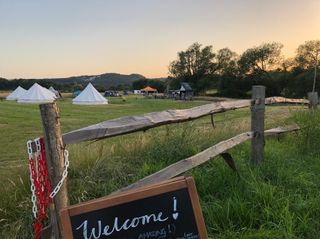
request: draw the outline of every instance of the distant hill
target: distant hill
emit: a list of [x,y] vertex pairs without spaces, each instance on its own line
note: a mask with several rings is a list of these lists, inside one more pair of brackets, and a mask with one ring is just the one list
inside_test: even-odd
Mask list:
[[116,73],[104,73],[106,74],[96,75],[90,75],[76,76],[65,78],[58,78],[42,79],[44,80],[55,83],[56,84],[70,84],[74,83],[79,84],[86,84],[90,82],[96,86],[103,86],[101,87],[109,88],[113,86],[123,85],[127,85],[131,86],[133,81],[146,78],[142,75],[138,74],[132,74],[128,75]]
[[75,86],[80,89],[85,86],[90,82],[95,86],[101,89],[109,89],[110,87],[117,88],[120,86],[127,88],[131,87],[134,81],[143,79],[147,79],[143,75],[137,74],[132,74],[128,75],[116,73],[106,73],[98,75],[89,75],[75,76],[63,78],[48,78],[38,79],[40,78],[34,79],[15,79],[9,80],[0,77],[0,90],[11,90],[15,89],[19,85],[20,85],[28,89],[35,81],[42,85],[46,87],[53,86],[59,89],[74,89],[74,85]]

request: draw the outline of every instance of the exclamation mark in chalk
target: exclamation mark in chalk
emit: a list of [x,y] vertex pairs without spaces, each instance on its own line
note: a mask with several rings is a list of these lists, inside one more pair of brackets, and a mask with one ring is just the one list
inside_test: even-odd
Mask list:
[[173,212],[172,216],[174,220],[177,220],[179,213],[177,211],[177,201],[176,197],[173,197]]

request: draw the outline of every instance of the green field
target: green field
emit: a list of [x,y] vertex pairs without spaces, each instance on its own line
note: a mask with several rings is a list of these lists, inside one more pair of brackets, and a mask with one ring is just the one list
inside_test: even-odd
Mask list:
[[[19,104],[15,102],[3,101],[0,104],[0,130],[1,134],[0,141],[0,169],[10,167],[13,171],[18,166],[27,163],[26,156],[26,144],[27,140],[39,137],[42,133],[41,119],[38,105],[34,104]],[[140,115],[148,112],[159,111],[171,108],[185,108],[197,106],[206,103],[200,101],[178,102],[163,100],[146,100],[143,98],[130,97],[124,100],[120,98],[113,98],[109,99],[110,104],[102,106],[81,106],[71,104],[71,99],[67,99],[57,102],[61,112],[61,117],[62,131],[66,132],[106,120],[129,115]],[[0,172],[0,178],[9,171],[6,168],[6,172]]]
[[[208,232],[212,238],[320,238],[320,184],[318,175],[320,168],[319,136],[320,132],[320,116],[318,112],[311,114],[301,107],[295,106],[273,106],[266,109],[266,128],[285,125],[295,122],[304,128],[301,133],[289,134],[279,139],[270,139],[266,141],[266,149],[265,162],[257,168],[250,165],[250,144],[246,143],[230,151],[235,159],[239,174],[232,172],[220,157],[186,173],[195,177]],[[248,108],[219,114],[214,116],[216,127],[212,127],[209,116],[190,122],[164,126],[143,132],[120,136],[95,142],[88,142],[68,146],[71,162],[68,181],[68,187],[71,204],[80,202],[106,195],[170,164],[199,152],[218,142],[250,129],[250,113]],[[26,105],[13,102],[0,101],[0,179],[3,185],[0,189],[0,238],[32,238],[32,219],[27,165],[26,140],[40,136],[42,131],[38,105]],[[110,104],[101,106],[80,106],[72,105],[69,99],[58,102],[61,113],[62,130],[65,132],[109,119],[130,115],[140,115],[144,113],[176,108],[176,109],[194,107],[208,102],[202,101],[180,102],[129,97],[125,99],[109,99]]]

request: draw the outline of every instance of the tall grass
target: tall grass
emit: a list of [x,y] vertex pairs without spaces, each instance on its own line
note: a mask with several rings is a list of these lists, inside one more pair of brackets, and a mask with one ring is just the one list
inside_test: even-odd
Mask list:
[[[289,135],[277,140],[267,140],[265,161],[258,167],[252,167],[250,160],[249,143],[244,144],[230,151],[235,158],[239,174],[232,172],[224,162],[222,158],[215,159],[187,173],[194,176],[200,196],[207,227],[210,235],[215,238],[319,238],[319,210],[320,200],[319,189],[320,185],[317,178],[317,173],[320,168],[320,157],[316,154],[317,148],[310,149],[310,154],[305,155],[302,142],[306,140],[306,134],[303,130],[301,133]],[[73,170],[83,175],[72,175],[82,182],[78,184],[75,179],[70,178],[72,191],[74,196],[73,203],[104,195],[154,172],[172,163],[201,151],[205,148],[236,133],[245,131],[248,127],[247,120],[239,120],[231,123],[218,122],[218,127],[214,129],[209,123],[200,124],[186,123],[175,126],[164,126],[157,132],[153,130],[149,132],[118,138],[118,142],[107,144],[102,141],[90,145],[88,154],[80,153],[77,164]],[[304,116],[305,112],[295,114],[294,118],[304,129],[309,123],[308,118]],[[309,141],[318,140],[318,135],[308,133]],[[78,145],[71,149],[73,155],[84,150],[80,150]],[[99,157],[91,152],[92,147],[97,147],[94,151],[99,153]],[[78,195],[74,192],[79,189]]]
[[32,215],[30,210],[31,208],[30,191],[28,172],[21,172],[20,176],[17,176],[18,180],[14,181],[9,179],[0,183],[2,183],[0,201],[0,238],[22,238],[32,238],[33,233],[32,224]]
[[[254,168],[250,163],[249,143],[243,144],[230,151],[235,160],[238,173],[233,173],[220,156],[186,173],[195,177],[207,228],[211,238],[320,238],[320,183],[318,175],[320,168],[320,150],[316,146],[320,139],[320,130],[319,111],[312,114],[303,111],[293,115],[289,121],[296,121],[303,130],[299,133],[289,134],[279,139],[270,139],[266,141],[265,152],[265,161],[260,165]],[[172,163],[195,154],[216,143],[242,132],[249,130],[249,121],[247,112],[242,111],[238,114],[224,114],[215,118],[217,127],[213,128],[208,117],[193,122],[164,126],[148,131],[101,141],[68,146],[71,161],[68,183],[69,196],[72,204],[104,196],[143,177],[155,172]],[[32,238],[31,215],[29,193],[28,172],[21,170],[20,179],[6,184],[8,195],[0,197],[0,238]],[[268,122],[269,127],[280,122]],[[247,117],[237,117],[243,113]]]
[[296,114],[295,113],[294,119],[297,124],[301,126],[301,137],[300,139],[301,149],[304,150],[304,153],[311,154],[315,153],[318,154],[320,153],[320,116],[319,111],[303,111]]
[[137,133],[133,135],[121,136],[109,141],[100,141],[88,144],[86,143],[69,147],[71,158],[71,170],[69,175],[70,181],[69,186],[72,193],[71,201],[74,203],[105,195],[139,179],[157,171],[168,165],[197,153],[219,141],[228,137],[236,131],[240,130],[239,125],[236,127],[228,127],[228,134],[224,126],[218,129],[213,129],[210,124],[195,125],[193,122],[181,124],[165,126],[143,133]]

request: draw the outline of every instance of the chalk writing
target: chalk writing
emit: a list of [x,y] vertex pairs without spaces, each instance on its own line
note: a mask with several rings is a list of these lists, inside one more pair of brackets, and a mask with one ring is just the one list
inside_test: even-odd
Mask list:
[[[199,239],[200,237],[196,222],[191,198],[187,187],[171,191],[165,191],[153,196],[142,198],[108,207],[108,198],[104,202],[106,206],[102,206],[96,210],[91,210],[87,212],[80,213],[78,212],[70,217],[72,233],[73,239]],[[205,236],[200,239],[206,239]]]
[[178,239],[197,239],[200,237],[198,235],[194,235],[194,233],[184,233],[183,236],[175,238]]
[[138,239],[149,239],[154,238],[159,239],[166,238],[167,234],[166,228],[160,228],[162,229],[151,231],[145,232],[140,234],[138,237]]
[[159,239],[168,238],[168,236],[174,234],[176,229],[175,225],[174,224],[170,224],[166,227],[164,227],[160,229],[146,232],[141,233],[138,237],[137,239],[154,239],[152,238]]
[[179,213],[177,211],[177,201],[176,197],[173,197],[173,204],[174,202],[173,209],[173,214],[172,215],[174,220],[178,220],[177,219],[179,215]]
[[80,231],[82,227],[82,231],[83,237],[85,239],[98,239],[102,237],[100,236],[109,236],[114,232],[118,232],[125,231],[131,228],[135,228],[139,226],[140,225],[144,225],[148,224],[152,222],[164,222],[168,220],[168,217],[164,217],[162,211],[157,214],[144,215],[142,216],[124,220],[124,222],[120,222],[118,217],[115,217],[114,222],[112,226],[108,225],[102,225],[101,220],[97,220],[97,227],[93,227],[90,229],[88,229],[88,220],[86,220],[80,225],[75,229]]

